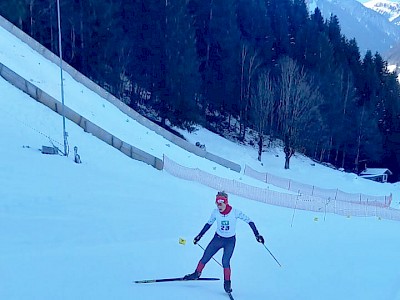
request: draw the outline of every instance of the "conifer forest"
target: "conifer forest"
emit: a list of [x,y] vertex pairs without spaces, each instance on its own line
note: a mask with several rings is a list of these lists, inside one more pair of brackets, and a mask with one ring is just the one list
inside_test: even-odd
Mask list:
[[[360,53],[356,40],[347,38],[341,31],[340,21],[334,14],[328,19],[323,18],[319,9],[309,12],[304,0],[60,0],[62,47],[63,59],[78,70],[133,108],[165,127],[173,125],[189,129],[195,124],[199,124],[217,133],[234,137],[239,142],[245,141],[250,132],[255,136],[263,135],[265,141],[283,140],[285,148],[348,171],[360,172],[366,163],[371,167],[387,167],[395,174],[389,180],[400,180],[400,87],[396,74],[389,72],[387,63],[380,53]],[[59,55],[57,0],[8,0],[0,2],[0,14],[53,52]]]

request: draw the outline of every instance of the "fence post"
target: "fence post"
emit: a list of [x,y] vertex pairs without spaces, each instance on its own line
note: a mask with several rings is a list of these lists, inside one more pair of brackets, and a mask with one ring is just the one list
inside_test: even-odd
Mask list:
[[334,213],[336,214],[337,209],[336,208],[336,203],[337,203],[335,198],[334,203]]
[[291,228],[293,225],[293,223],[296,210],[297,206],[297,203],[298,199],[301,195],[299,192],[298,195],[297,194],[294,208],[291,222]]

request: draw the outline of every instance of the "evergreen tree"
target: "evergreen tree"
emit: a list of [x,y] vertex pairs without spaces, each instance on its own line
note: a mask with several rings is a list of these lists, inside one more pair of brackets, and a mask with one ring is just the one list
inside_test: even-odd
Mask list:
[[336,65],[341,63],[345,61],[345,55],[344,51],[345,51],[344,47],[346,42],[345,38],[342,35],[338,17],[335,15],[331,15],[327,25],[328,25],[328,35],[330,42],[333,47],[333,59]]
[[21,29],[25,30],[28,29],[29,31],[29,24],[28,22],[26,28],[22,25],[27,22],[28,12],[28,6],[26,2],[26,0],[9,0],[7,1],[1,1],[0,4],[0,14],[8,18],[8,20],[17,26]]
[[290,26],[289,13],[290,0],[282,0],[278,1],[270,0],[266,0],[267,12],[268,16],[271,21],[271,27],[275,38],[273,48],[278,58],[279,57],[286,55],[290,53],[290,43],[293,38],[292,33],[289,27]]
[[377,88],[377,76],[372,54],[371,51],[367,51],[363,59],[361,70],[360,81],[360,104],[362,105],[366,103],[369,103],[374,96],[376,92]]
[[237,17],[241,35],[241,39],[254,46],[263,58],[264,62],[268,62],[273,54],[272,47],[274,37],[273,36],[271,26],[271,22],[267,13],[267,8],[264,0],[255,0],[250,2],[246,0],[239,0],[238,5]]
[[307,29],[309,22],[309,15],[307,7],[304,0],[293,0],[293,3],[289,7],[289,28],[290,50],[290,56],[295,59],[301,61],[302,59],[301,57],[297,57],[299,52],[299,48],[303,48],[298,44],[302,43],[301,36],[301,32],[307,31]]
[[175,124],[180,124],[183,122],[199,122],[196,98],[199,94],[200,80],[198,64],[195,45],[195,39],[193,27],[193,19],[189,14],[187,8],[187,0],[168,0],[166,3],[166,74],[167,81],[166,88],[168,92],[164,100],[168,104],[170,111],[168,118]]
[[317,33],[325,31],[325,22],[321,12],[319,8],[317,7],[316,7],[313,14],[312,13],[310,20],[311,18],[312,27],[315,28],[315,33]]
[[209,83],[213,88],[214,94],[212,95],[213,103],[221,104],[222,110],[226,110],[229,114],[237,116],[240,98],[239,88],[240,84],[240,55],[241,51],[240,42],[240,34],[237,19],[237,1],[214,0],[213,12],[210,24],[210,32],[213,42],[213,50],[216,60],[213,67],[216,75],[215,81]]
[[346,64],[353,75],[353,79],[359,78],[361,73],[361,62],[360,58],[361,58],[359,50],[357,43],[355,39],[350,39],[346,44],[346,48],[345,52],[346,56]]

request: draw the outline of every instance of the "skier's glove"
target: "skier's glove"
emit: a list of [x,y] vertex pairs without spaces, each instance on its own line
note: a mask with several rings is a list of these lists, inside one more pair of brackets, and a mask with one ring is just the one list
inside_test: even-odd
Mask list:
[[264,240],[263,236],[259,234],[256,235],[256,240],[260,243],[264,244],[265,241]]
[[202,236],[200,235],[198,235],[194,238],[193,243],[196,244],[200,241],[200,240]]

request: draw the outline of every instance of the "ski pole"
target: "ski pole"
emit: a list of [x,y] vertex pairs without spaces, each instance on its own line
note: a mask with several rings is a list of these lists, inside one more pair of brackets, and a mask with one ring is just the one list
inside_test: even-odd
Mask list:
[[[223,267],[221,263],[219,263],[213,256],[212,259],[222,267]],[[198,242],[197,244],[204,252],[205,250]]]
[[267,247],[263,242],[263,245],[265,248],[274,259],[281,268],[282,266],[279,262]]

